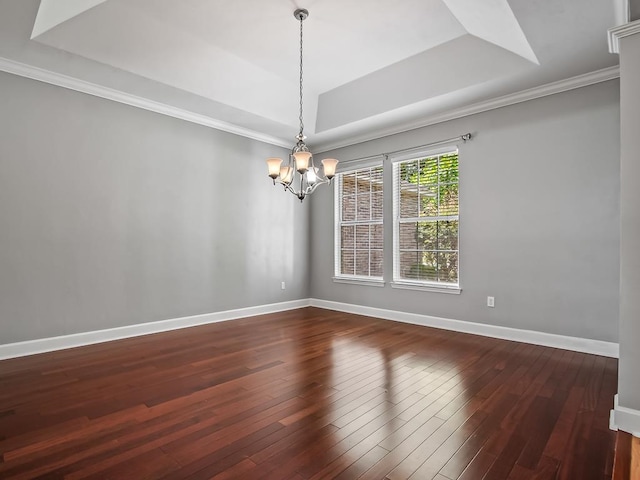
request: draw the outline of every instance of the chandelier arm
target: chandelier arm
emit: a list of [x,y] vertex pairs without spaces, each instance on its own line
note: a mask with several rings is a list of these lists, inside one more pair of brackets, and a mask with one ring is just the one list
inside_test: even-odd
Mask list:
[[279,184],[283,186],[286,192],[287,191],[288,191],[293,194],[297,196],[298,196],[298,192],[294,191],[296,190],[291,187],[291,184],[287,184],[287,183],[282,181],[278,179],[277,182]]
[[299,192],[295,190],[292,186],[295,182],[295,178],[290,182],[289,183],[282,181],[282,179],[281,178],[277,178],[274,182],[283,186],[284,188],[292,193],[297,196]]
[[317,179],[315,183],[311,185],[308,184],[306,188],[304,188],[304,179],[301,175],[300,184],[300,190],[297,190],[292,187],[293,181],[289,183],[284,182],[279,178],[274,180],[274,184],[276,183],[281,185],[288,191],[294,195],[299,199],[302,193],[304,197],[311,194],[315,191],[318,186],[327,184],[331,184],[331,179],[328,179],[324,176],[317,174]]
[[308,195],[312,194],[319,185],[322,185],[327,183],[329,182],[317,182],[316,183],[312,185],[307,187],[306,191],[306,195]]
[[309,185],[306,190],[306,195],[308,195],[314,192],[317,187],[321,185],[330,184],[331,180],[321,177],[318,176],[318,180],[312,185]]

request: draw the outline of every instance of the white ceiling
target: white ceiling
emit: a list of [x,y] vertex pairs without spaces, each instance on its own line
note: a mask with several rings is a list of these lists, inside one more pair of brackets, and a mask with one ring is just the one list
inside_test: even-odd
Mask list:
[[620,7],[612,0],[277,0],[0,0],[0,58],[53,72],[183,110],[281,145],[292,145],[298,123],[298,72],[299,24],[292,14],[296,7],[308,8],[310,15],[304,23],[304,80],[305,129],[310,145],[320,149],[420,124],[420,120],[468,105],[617,65],[618,57],[607,52],[607,29],[623,21],[615,16]]

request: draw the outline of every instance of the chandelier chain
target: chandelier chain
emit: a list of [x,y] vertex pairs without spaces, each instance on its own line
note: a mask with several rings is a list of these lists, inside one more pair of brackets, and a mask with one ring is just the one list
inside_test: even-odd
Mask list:
[[304,128],[303,117],[303,22],[304,18],[302,15],[299,17],[300,23],[300,67],[299,86],[300,98],[299,102],[300,112],[299,118],[300,126],[300,137],[302,137]]

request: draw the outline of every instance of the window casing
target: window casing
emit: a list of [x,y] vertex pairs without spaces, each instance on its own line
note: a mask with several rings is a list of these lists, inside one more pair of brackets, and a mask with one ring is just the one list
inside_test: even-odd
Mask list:
[[393,168],[393,206],[394,210],[393,275],[394,286],[402,287],[432,287],[452,290],[459,294],[459,203],[458,199],[459,187],[458,149],[449,149],[445,151],[407,159],[394,159]]
[[358,280],[382,282],[383,274],[383,249],[384,245],[383,224],[383,166],[379,164],[371,167],[362,168],[337,175],[335,193],[336,197],[335,264],[335,280]]

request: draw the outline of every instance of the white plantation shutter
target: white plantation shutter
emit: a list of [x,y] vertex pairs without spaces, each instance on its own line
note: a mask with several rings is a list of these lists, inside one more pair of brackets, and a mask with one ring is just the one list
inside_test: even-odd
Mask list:
[[458,262],[459,258],[458,239],[459,222],[458,199],[458,150],[450,150],[445,152],[422,157],[393,161],[394,246],[394,282],[400,283],[454,287],[459,286],[459,273]]
[[336,178],[336,193],[335,270],[335,277],[350,278],[366,277],[372,279],[382,279],[383,273],[383,166],[379,164],[374,166],[362,168],[338,174]]

